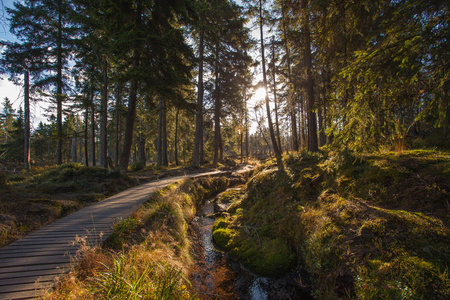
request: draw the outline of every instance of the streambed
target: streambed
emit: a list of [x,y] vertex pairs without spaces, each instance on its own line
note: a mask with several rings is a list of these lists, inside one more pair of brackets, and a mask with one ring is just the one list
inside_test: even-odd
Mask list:
[[241,266],[241,264],[235,261],[226,254],[216,249],[213,244],[212,237],[212,226],[216,220],[207,216],[214,213],[214,208],[213,199],[206,201],[206,202],[191,225],[195,237],[194,246],[195,265],[190,279],[194,290],[200,299],[253,299],[257,300],[272,299],[312,299],[309,295],[301,286],[298,279],[298,274],[290,274],[276,279],[263,277],[253,274]]

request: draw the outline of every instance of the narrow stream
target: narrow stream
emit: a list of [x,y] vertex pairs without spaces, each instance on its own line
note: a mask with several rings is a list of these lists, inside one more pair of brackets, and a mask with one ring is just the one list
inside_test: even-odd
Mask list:
[[279,279],[274,279],[257,276],[247,271],[238,263],[234,261],[225,254],[215,249],[212,240],[212,226],[216,220],[205,216],[214,213],[213,200],[209,200],[202,208],[199,214],[192,223],[192,227],[197,240],[194,246],[196,264],[192,274],[195,274],[190,278],[194,290],[201,299],[252,299],[256,300],[275,299],[311,299],[301,287],[295,275],[291,274]]

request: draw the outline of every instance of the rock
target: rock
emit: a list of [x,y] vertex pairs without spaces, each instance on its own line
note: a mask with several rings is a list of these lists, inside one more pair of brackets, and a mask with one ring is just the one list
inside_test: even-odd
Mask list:
[[214,213],[217,213],[226,212],[231,205],[231,203],[214,203]]
[[225,217],[229,217],[229,213],[225,212],[218,212],[216,213],[204,215],[205,218],[218,219],[216,218]]

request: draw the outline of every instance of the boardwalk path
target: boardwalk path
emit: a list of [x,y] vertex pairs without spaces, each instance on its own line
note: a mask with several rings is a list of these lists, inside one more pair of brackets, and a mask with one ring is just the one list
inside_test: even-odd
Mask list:
[[140,185],[122,192],[103,201],[80,210],[45,227],[5,247],[0,250],[0,300],[7,299],[32,299],[42,294],[43,290],[53,284],[55,277],[69,270],[71,259],[71,255],[75,254],[80,246],[73,243],[77,237],[84,237],[91,244],[98,244],[104,241],[112,232],[112,226],[117,219],[127,217],[149,198],[152,193],[170,184],[183,179],[196,177],[217,175],[226,173],[219,171],[172,177]]

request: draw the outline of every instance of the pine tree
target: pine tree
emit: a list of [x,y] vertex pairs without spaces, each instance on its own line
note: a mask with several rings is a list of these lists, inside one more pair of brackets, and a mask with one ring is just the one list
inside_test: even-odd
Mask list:
[[177,88],[181,85],[189,83],[191,76],[191,62],[193,58],[192,50],[187,44],[180,22],[185,22],[187,17],[188,3],[181,1],[168,2],[164,1],[145,2],[138,0],[134,6],[122,2],[120,8],[122,23],[118,22],[124,28],[130,28],[132,32],[120,30],[116,33],[114,40],[122,43],[117,49],[116,55],[123,57],[131,57],[131,61],[123,61],[124,75],[130,82],[129,97],[123,148],[119,165],[121,172],[126,173],[130,157],[136,112],[136,107],[138,92],[159,94],[166,97],[175,98]]
[[11,31],[19,40],[23,42],[22,46],[26,48],[22,51],[15,51],[26,54],[26,66],[22,67],[29,69],[33,76],[34,86],[50,89],[53,88],[53,96],[56,102],[57,110],[56,116],[58,137],[57,144],[57,164],[62,164],[62,144],[63,140],[62,125],[63,118],[62,114],[63,110],[64,93],[66,80],[65,75],[68,69],[70,54],[71,56],[73,36],[77,34],[77,28],[70,25],[69,12],[71,8],[71,4],[67,1],[63,0],[52,1],[48,0],[28,0],[21,3],[15,1],[13,9],[6,9],[10,16]]
[[200,8],[199,17],[199,21],[197,25],[199,28],[198,41],[198,70],[197,91],[196,122],[194,142],[193,156],[192,161],[193,166],[198,167],[203,163],[203,119],[204,85],[203,72],[204,68],[205,32],[207,29],[207,17],[208,15],[206,10],[207,2],[203,1],[199,1],[199,4],[203,6]]
[[3,110],[1,114],[0,112],[0,121],[1,135],[3,139],[3,144],[6,144],[10,138],[10,136],[8,132],[12,130],[13,125],[13,121],[16,116],[15,112],[10,101],[6,96],[4,99],[3,106]]
[[[268,86],[266,73],[264,40],[263,23],[264,25],[263,12],[263,4],[262,0],[259,0],[259,26],[260,36],[261,54],[261,58],[263,74],[263,86],[265,90],[268,91]],[[268,93],[266,91],[265,99],[266,110],[270,136],[272,144],[275,154],[279,168],[282,168],[282,161],[281,152],[278,146],[275,136],[270,110]]]
[[6,73],[11,75],[10,79],[18,84],[23,73],[24,99],[24,166],[25,170],[29,171],[30,163],[30,76],[30,68],[34,74],[39,74],[39,56],[33,56],[41,53],[41,51],[35,49],[33,43],[27,42],[22,44],[18,43],[4,42],[6,43],[1,43],[6,49],[2,59],[0,59],[0,63],[3,67],[0,69],[0,73]]
[[8,130],[9,140],[5,143],[1,147],[3,153],[2,155],[6,160],[11,161],[17,163],[23,163],[24,161],[23,148],[24,150],[24,118],[23,111],[20,107],[17,117],[13,121],[11,130]]

